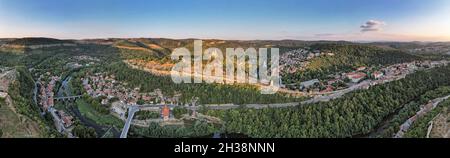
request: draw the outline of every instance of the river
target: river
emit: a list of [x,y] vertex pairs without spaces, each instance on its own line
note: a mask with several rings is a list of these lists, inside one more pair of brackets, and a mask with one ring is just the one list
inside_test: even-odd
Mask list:
[[[72,103],[68,102],[70,103],[64,103],[67,108],[66,109],[70,111],[70,113],[80,120],[81,123],[86,126],[94,128],[94,129],[98,135],[100,137],[105,134],[110,127],[108,126],[103,126],[98,124],[94,121],[90,120],[90,119],[83,116],[76,105],[76,103]],[[75,72],[70,72],[65,78],[62,83],[60,88],[59,88],[57,93],[57,97],[61,97],[70,96],[72,95],[71,85],[70,82],[72,79],[72,74]],[[115,129],[112,129],[112,133],[116,136],[119,132]]]

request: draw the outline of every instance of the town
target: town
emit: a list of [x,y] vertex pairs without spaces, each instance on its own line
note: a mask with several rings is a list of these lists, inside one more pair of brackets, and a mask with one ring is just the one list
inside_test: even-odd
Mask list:
[[[296,91],[311,96],[324,95],[331,94],[337,91],[343,90],[366,81],[371,83],[369,84],[365,84],[364,89],[379,83],[383,83],[391,81],[394,78],[403,78],[408,74],[415,72],[415,71],[447,65],[450,62],[443,60],[440,61],[416,61],[391,65],[385,67],[377,66],[365,66],[355,67],[353,71],[349,72],[338,72],[329,75],[323,79],[314,79],[297,83],[283,83],[281,87],[287,89],[291,92]],[[324,56],[334,56],[335,54],[329,51],[322,52],[317,50],[311,51],[310,48],[301,48],[284,53],[280,59],[280,68],[283,75],[304,71],[310,62],[309,61],[314,58]]]

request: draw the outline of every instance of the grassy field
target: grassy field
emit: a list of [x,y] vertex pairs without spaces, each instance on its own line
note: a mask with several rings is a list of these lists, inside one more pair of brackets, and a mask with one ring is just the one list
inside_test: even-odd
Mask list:
[[91,106],[83,100],[79,99],[81,100],[77,100],[76,104],[81,114],[85,117],[93,121],[100,125],[109,126],[122,127],[124,123],[123,121],[111,115],[104,115],[99,113],[92,108],[92,106]]
[[41,137],[41,132],[37,123],[32,121],[28,119],[23,116],[22,117],[12,111],[4,101],[0,101],[0,128],[3,132],[3,134],[2,138],[37,138]]

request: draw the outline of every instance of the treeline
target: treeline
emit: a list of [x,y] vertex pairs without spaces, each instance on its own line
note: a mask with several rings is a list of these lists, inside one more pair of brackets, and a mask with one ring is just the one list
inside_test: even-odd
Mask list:
[[157,119],[161,117],[159,113],[154,111],[139,111],[135,113],[135,119],[142,120],[153,119]]
[[189,114],[190,112],[188,109],[180,107],[175,107],[172,112],[175,118],[178,119],[183,118],[181,117],[185,114]]
[[367,134],[383,121],[383,119],[404,105],[410,102],[426,92],[437,88],[440,86],[446,86],[450,85],[448,78],[450,74],[450,66],[437,68],[427,71],[423,71],[409,75],[404,79],[373,87],[368,90],[359,90],[349,94],[339,99],[328,102],[323,102],[295,107],[275,109],[271,108],[259,110],[251,109],[238,109],[217,111],[215,110],[209,110],[206,114],[221,117],[225,122],[227,133],[241,133],[246,134],[252,137],[350,137]]
[[81,125],[77,125],[73,128],[72,132],[76,137],[83,138],[97,138],[97,133],[96,133],[94,128],[90,127],[88,127]]
[[178,138],[199,137],[203,137],[215,132],[219,130],[220,129],[219,127],[204,121],[196,120],[192,125],[186,126],[161,126],[157,123],[151,123],[148,128],[138,128],[134,127],[130,129],[129,137],[136,137],[159,138]]
[[7,42],[7,44],[22,45],[40,45],[57,44],[70,43],[74,43],[73,41],[65,40],[61,40],[49,38],[22,38]]

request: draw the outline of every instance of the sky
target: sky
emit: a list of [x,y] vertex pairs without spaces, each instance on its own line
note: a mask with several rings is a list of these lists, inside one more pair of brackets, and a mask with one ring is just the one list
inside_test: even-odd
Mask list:
[[156,38],[173,38],[180,39],[187,38],[251,40],[277,40],[286,39],[309,40],[383,41],[450,41],[450,0],[444,0],[0,0],[0,38],[39,37],[46,37],[66,39],[115,38],[137,38],[141,37]]

